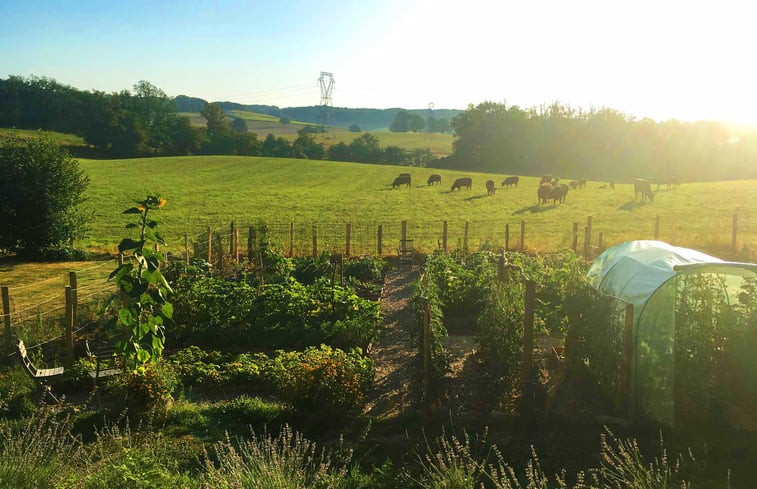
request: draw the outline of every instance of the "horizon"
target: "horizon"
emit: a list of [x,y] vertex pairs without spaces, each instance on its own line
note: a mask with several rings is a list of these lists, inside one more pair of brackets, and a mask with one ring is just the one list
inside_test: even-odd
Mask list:
[[746,7],[735,1],[692,4],[678,0],[661,4],[651,1],[617,4],[588,0],[567,4],[551,0],[543,0],[523,5],[490,4],[484,0],[467,1],[464,9],[452,1],[389,0],[378,5],[333,1],[321,6],[298,0],[263,6],[239,0],[158,3],[142,0],[126,5],[110,2],[92,4],[79,0],[62,5],[48,0],[32,3],[10,0],[0,5],[0,48],[5,55],[0,77],[40,75],[83,90],[121,91],[145,79],[173,97],[178,95],[250,105],[296,107],[321,105],[318,77],[323,70],[334,74],[333,107],[424,110],[432,102],[435,109],[463,110],[488,100],[528,109],[558,102],[580,110],[610,108],[639,119],[722,122],[740,125],[757,125],[757,100],[751,94],[757,75],[747,64],[756,39]]

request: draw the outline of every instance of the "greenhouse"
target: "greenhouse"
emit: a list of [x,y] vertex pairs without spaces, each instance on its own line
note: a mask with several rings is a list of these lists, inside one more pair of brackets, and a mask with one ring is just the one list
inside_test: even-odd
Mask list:
[[[627,376],[627,381],[618,383],[624,389],[622,410],[632,417],[642,417],[671,425],[702,421],[724,423],[737,429],[757,431],[757,344],[757,264],[729,262],[689,249],[676,247],[660,241],[631,241],[607,249],[593,263],[588,274],[594,287],[617,303],[617,331],[625,331],[623,375]],[[626,320],[622,311],[630,311],[626,304],[633,305],[633,315]]]

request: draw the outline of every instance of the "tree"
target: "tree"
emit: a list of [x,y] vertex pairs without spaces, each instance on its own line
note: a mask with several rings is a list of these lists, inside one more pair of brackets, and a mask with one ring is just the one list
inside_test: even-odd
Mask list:
[[396,146],[387,146],[384,151],[383,162],[387,164],[398,165],[405,165],[407,162],[407,156],[406,152],[403,148]]
[[426,127],[426,123],[424,119],[420,115],[416,114],[410,114],[408,117],[408,127],[409,131],[416,132],[421,132]]
[[248,127],[247,123],[244,119],[240,118],[236,117],[238,118],[234,118],[232,124],[232,128],[235,132],[240,133],[244,133],[248,131]]
[[353,157],[349,146],[344,142],[340,142],[335,145],[330,146],[327,151],[327,159],[334,161],[352,161]]
[[352,161],[372,163],[380,163],[383,152],[379,144],[378,137],[370,133],[365,133],[353,140],[349,147],[352,157]]
[[231,132],[231,126],[228,121],[225,114],[218,103],[207,103],[201,112],[201,114],[207,121],[206,127],[208,136],[211,141],[218,135],[227,134]]
[[72,247],[74,240],[83,237],[85,232],[86,217],[78,206],[84,202],[84,192],[90,180],[67,151],[49,139],[38,137],[23,140],[12,134],[1,143],[0,150],[0,216],[0,249],[26,256],[37,256],[47,248],[61,248]]
[[261,148],[261,155],[271,157],[289,157],[292,149],[291,144],[285,139],[281,137],[275,137],[273,134],[269,133],[263,142]]
[[389,130],[393,132],[407,132],[410,126],[409,123],[409,113],[405,110],[400,110],[396,115],[389,127]]
[[353,124],[349,126],[349,131],[352,132],[361,132],[361,128],[360,126],[356,124]]

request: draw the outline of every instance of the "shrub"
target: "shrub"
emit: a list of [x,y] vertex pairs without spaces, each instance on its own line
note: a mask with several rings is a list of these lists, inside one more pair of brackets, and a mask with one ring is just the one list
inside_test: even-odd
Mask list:
[[66,150],[51,140],[39,137],[24,139],[12,135],[0,142],[0,214],[4,217],[0,222],[0,249],[9,250],[27,256],[37,256],[43,249],[48,256],[53,248],[72,247],[74,240],[84,236],[87,217],[80,211],[79,206],[85,200],[83,195],[90,180]]
[[112,380],[108,385],[108,390],[117,399],[125,403],[128,408],[137,413],[142,413],[150,411],[164,411],[172,399],[173,392],[178,384],[178,380],[175,372],[167,362],[161,361],[155,364],[149,364],[139,371],[129,372]]
[[34,383],[21,368],[14,366],[10,369],[0,373],[0,419],[5,418],[13,418],[26,416],[35,410],[35,405],[32,399],[32,395],[35,390]]

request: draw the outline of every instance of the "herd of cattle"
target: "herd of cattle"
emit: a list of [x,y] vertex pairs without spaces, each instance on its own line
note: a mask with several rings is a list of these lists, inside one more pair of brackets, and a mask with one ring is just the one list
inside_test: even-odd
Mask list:
[[[587,181],[583,179],[572,181],[568,184],[560,183],[559,179],[550,174],[545,174],[541,178],[537,192],[538,204],[547,204],[551,199],[554,205],[565,202],[569,189],[577,190],[586,187]],[[648,200],[653,202],[654,198],[651,185],[657,185],[657,190],[663,185],[667,185],[668,188],[680,186],[680,181],[676,176],[664,179],[657,178],[641,179],[635,179],[634,184],[635,201],[641,195],[642,202]],[[472,186],[472,177],[462,177],[455,180],[452,185],[450,191],[466,189],[470,190]],[[412,187],[411,175],[407,173],[402,173],[393,181],[392,188],[397,188],[403,185]],[[518,187],[519,176],[508,176],[501,183],[501,187]],[[426,182],[428,186],[442,183],[441,175],[431,174]],[[496,190],[495,182],[487,179],[485,186],[489,195],[495,194]],[[607,185],[600,185],[600,189],[615,188],[614,182],[610,181]]]

